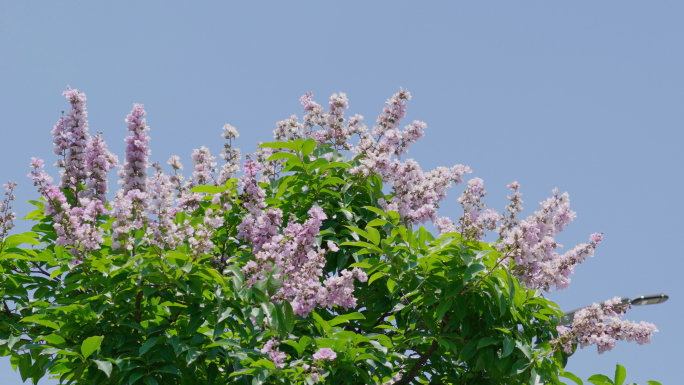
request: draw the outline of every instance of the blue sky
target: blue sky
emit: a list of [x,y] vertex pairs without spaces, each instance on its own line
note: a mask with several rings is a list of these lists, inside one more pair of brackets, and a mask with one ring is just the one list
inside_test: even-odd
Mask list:
[[[642,383],[651,378],[666,384],[680,381],[682,302],[682,239],[684,210],[680,198],[684,160],[682,124],[684,99],[684,3],[674,1],[464,2],[243,2],[71,2],[6,2],[0,9],[0,85],[2,92],[0,138],[0,180],[18,180],[19,202],[37,197],[26,175],[31,155],[53,162],[50,130],[68,104],[61,94],[67,84],[88,94],[90,132],[103,131],[110,148],[123,158],[126,116],[134,103],[144,103],[148,114],[153,160],[165,161],[176,153],[188,164],[192,150],[206,144],[217,156],[221,148],[221,126],[229,122],[242,133],[237,143],[245,154],[254,150],[257,141],[270,140],[276,122],[302,111],[297,99],[309,90],[322,105],[333,92],[347,92],[351,114],[359,113],[372,123],[389,97],[403,86],[413,94],[406,121],[423,120],[429,125],[425,136],[408,154],[428,170],[441,165],[468,164],[486,183],[489,207],[501,210],[506,203],[506,183],[519,180],[527,214],[531,214],[555,187],[568,192],[578,218],[558,239],[568,248],[587,240],[590,233],[603,230],[605,237],[594,258],[577,267],[570,289],[548,295],[567,310],[618,296],[665,292],[672,298],[665,304],[635,308],[624,318],[654,322],[659,329],[651,345],[618,342],[617,349],[599,356],[594,348],[583,349],[571,357],[568,369],[583,378],[596,373],[612,374],[616,361],[628,368],[627,380]],[[452,189],[439,214],[458,218],[460,187]],[[5,385],[21,384],[20,376],[12,370],[8,359],[0,359],[0,377]],[[29,212],[28,204],[15,205],[20,215]]]

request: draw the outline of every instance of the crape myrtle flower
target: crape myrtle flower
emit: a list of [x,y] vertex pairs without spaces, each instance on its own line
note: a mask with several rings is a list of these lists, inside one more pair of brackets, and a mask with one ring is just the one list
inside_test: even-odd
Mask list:
[[570,281],[569,276],[573,274],[575,264],[581,263],[589,256],[593,256],[595,248],[602,238],[602,234],[593,234],[589,244],[581,244],[570,250],[561,256],[555,251],[562,247],[555,240],[555,235],[559,234],[576,217],[576,213],[570,209],[569,195],[565,193],[561,195],[556,188],[552,192],[552,197],[541,203],[541,210],[524,220],[518,221],[514,214],[522,210],[518,182],[514,182],[508,185],[515,193],[513,197],[509,197],[511,204],[505,209],[509,212],[509,216],[503,216],[502,223],[496,228],[500,232],[501,242],[496,245],[497,249],[502,252],[514,262],[512,269],[513,274],[528,288],[550,290],[553,286],[558,290],[567,288]]
[[17,216],[16,213],[11,211],[13,207],[12,208],[11,202],[15,199],[14,190],[18,183],[9,181],[7,183],[2,185],[5,191],[4,198],[0,204],[0,245],[11,230],[14,228],[14,220]]
[[62,95],[71,103],[71,108],[67,113],[66,118],[62,117],[52,130],[54,148],[54,153],[62,156],[55,165],[60,168],[61,180],[59,187],[69,189],[75,193],[79,184],[83,184],[87,176],[87,168],[86,163],[87,151],[87,147],[90,141],[90,137],[88,133],[88,126],[86,106],[86,95],[67,85],[67,90]]
[[284,368],[285,365],[284,362],[287,357],[285,353],[281,352],[277,346],[278,342],[272,338],[271,340],[267,341],[263,348],[261,350],[261,354],[268,354],[269,359],[272,361],[277,368]]
[[224,147],[220,156],[226,162],[222,165],[217,181],[217,185],[222,186],[237,173],[240,171],[239,162],[241,158],[240,149],[238,148],[233,148],[233,139],[238,139],[239,134],[235,127],[228,124],[225,124],[223,128],[224,132],[221,136],[229,142],[224,144]]
[[123,196],[126,196],[129,191],[133,190],[137,190],[141,193],[145,193],[146,189],[148,160],[150,153],[149,145],[150,137],[145,134],[149,128],[146,124],[144,106],[141,104],[134,104],[134,108],[125,120],[127,124],[127,130],[132,133],[124,139],[127,145],[125,149],[126,154],[124,163],[119,170],[118,175],[121,179],[119,182],[123,189]]
[[[325,250],[316,246],[316,238],[320,232],[320,228],[327,216],[321,207],[313,206],[308,212],[309,218],[302,223],[291,222],[282,230],[282,234],[277,232],[278,227],[269,222],[268,213],[264,215],[262,209],[254,208],[256,215],[248,214],[239,227],[243,238],[259,234],[259,239],[251,239],[252,244],[259,247],[254,252],[255,260],[248,262],[243,268],[249,286],[254,285],[257,281],[266,280],[271,273],[274,278],[282,280],[281,288],[275,293],[270,293],[272,300],[290,302],[294,313],[306,317],[317,306],[331,307],[340,305],[346,309],[356,306],[356,299],[353,295],[353,283],[355,278],[362,282],[368,281],[365,272],[357,268],[350,271],[344,270],[337,276],[328,278],[321,284],[325,262]],[[258,227],[260,221],[268,226],[262,226],[276,231],[267,232]],[[282,221],[282,211],[276,218]],[[250,227],[257,231],[245,232]]]
[[175,192],[177,198],[179,198],[187,191],[189,186],[183,183],[184,179],[183,175],[177,171],[185,169],[180,161],[180,157],[176,155],[171,156],[167,162],[172,168],[175,173],[169,177],[173,185]]
[[275,141],[283,141],[294,140],[300,138],[306,138],[304,124],[298,122],[298,118],[296,115],[292,115],[290,118],[276,123],[276,128],[273,132]]
[[31,158],[30,167],[34,169],[26,176],[33,180],[35,186],[39,187],[38,191],[43,194],[45,187],[53,182],[53,178],[44,171],[44,160],[37,158],[33,157]]
[[332,361],[336,359],[337,355],[332,349],[328,348],[321,348],[313,355],[314,363],[318,362],[319,361],[326,361],[324,360]]
[[147,226],[148,240],[148,244],[156,246],[162,249],[168,248],[172,249],[181,245],[187,236],[187,232],[192,226],[178,226],[175,222],[175,214],[173,208],[175,202],[174,195],[175,185],[171,178],[167,175],[159,168],[148,181],[147,186],[147,190],[149,195],[150,203],[147,207],[148,215]]
[[439,167],[435,170],[428,172],[423,172],[418,163],[409,158],[404,164],[395,159],[385,177],[386,179],[391,180],[391,186],[395,192],[388,202],[382,198],[378,202],[385,211],[397,211],[402,218],[410,225],[437,220],[436,210],[442,200],[446,198],[446,189],[451,186],[452,182],[458,184],[462,182],[462,174],[472,172],[468,166],[457,165],[450,169],[443,167]]
[[489,209],[484,209],[486,205],[483,200],[487,193],[484,188],[482,179],[478,178],[473,178],[467,184],[467,188],[457,200],[462,206],[464,210],[464,214],[459,221],[461,232],[466,239],[481,240],[484,235],[485,230],[493,230],[497,227],[497,223],[501,216],[495,210]]
[[86,152],[86,167],[87,181],[85,185],[87,189],[79,192],[79,197],[87,198],[91,199],[96,198],[103,202],[106,202],[106,195],[108,192],[108,181],[107,174],[109,170],[119,165],[118,157],[109,151],[105,142],[102,138],[102,132],[98,132],[89,143]]
[[579,344],[581,348],[596,344],[599,355],[611,350],[616,346],[616,340],[636,341],[639,345],[650,343],[653,333],[659,331],[652,323],[644,322],[631,322],[621,319],[631,306],[630,304],[622,304],[619,296],[607,301],[602,306],[596,303],[589,307],[576,311],[571,328],[560,326],[556,329],[560,336],[551,342],[568,354],[572,353],[574,344]]
[[192,154],[193,164],[193,174],[190,180],[193,187],[196,185],[204,185],[213,180],[213,169],[217,164],[215,161],[215,157],[210,155],[210,151],[207,147],[203,146],[199,149],[195,149]]

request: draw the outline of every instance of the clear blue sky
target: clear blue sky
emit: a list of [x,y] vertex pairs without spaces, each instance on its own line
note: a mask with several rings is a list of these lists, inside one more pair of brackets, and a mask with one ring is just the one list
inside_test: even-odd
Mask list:
[[[594,347],[582,350],[570,359],[569,369],[584,378],[596,373],[612,374],[616,361],[628,368],[628,380],[644,384],[648,378],[672,385],[681,381],[683,273],[682,242],[684,207],[677,196],[683,189],[684,23],[684,4],[680,1],[467,2],[463,1],[383,2],[245,2],[243,6],[230,2],[5,2],[0,9],[0,114],[0,180],[17,180],[20,202],[37,196],[26,175],[31,155],[54,162],[50,131],[68,102],[60,94],[68,84],[88,94],[90,132],[102,131],[112,150],[123,158],[124,119],[134,103],[145,103],[151,130],[152,159],[164,162],[175,153],[188,165],[192,149],[206,144],[216,155],[221,151],[221,126],[227,122],[239,128],[242,153],[252,152],[258,140],[270,140],[276,122],[302,111],[297,99],[309,90],[322,105],[333,92],[347,92],[351,113],[362,114],[372,123],[389,97],[403,86],[413,94],[406,117],[427,122],[427,134],[410,153],[427,170],[440,165],[468,164],[486,182],[490,207],[501,210],[506,203],[506,183],[520,181],[527,214],[531,214],[554,187],[568,191],[578,218],[558,240],[568,248],[586,240],[591,232],[604,231],[606,236],[595,257],[577,268],[570,289],[549,295],[566,310],[618,296],[665,292],[672,297],[666,304],[632,309],[625,318],[654,322],[660,330],[650,346],[618,341],[618,348],[599,357]],[[11,385],[22,383],[7,359],[0,359],[0,383]],[[458,218],[457,189],[453,189],[440,214]],[[30,208],[21,202],[15,206],[22,216]]]

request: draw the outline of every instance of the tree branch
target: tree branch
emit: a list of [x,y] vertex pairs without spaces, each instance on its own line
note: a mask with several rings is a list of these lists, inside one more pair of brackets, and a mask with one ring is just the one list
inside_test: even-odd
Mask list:
[[439,345],[437,340],[435,337],[431,345],[425,353],[421,354],[412,367],[408,373],[402,377],[402,379],[394,383],[394,385],[405,385],[409,384],[414,377],[418,374],[418,372],[425,364],[428,361],[429,357],[437,351]]

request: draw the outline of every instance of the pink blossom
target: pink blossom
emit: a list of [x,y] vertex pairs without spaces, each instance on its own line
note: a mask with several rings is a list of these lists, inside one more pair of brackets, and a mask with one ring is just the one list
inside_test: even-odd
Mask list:
[[620,320],[630,307],[629,303],[623,305],[619,296],[607,301],[602,306],[596,303],[589,307],[579,310],[575,314],[571,328],[558,327],[559,337],[552,341],[569,354],[573,352],[573,344],[579,343],[582,348],[591,345],[596,345],[599,354],[612,350],[616,344],[616,340],[636,341],[639,345],[650,343],[653,333],[658,331],[655,325],[643,321],[639,323]]
[[323,360],[328,360],[330,361],[335,360],[337,356],[336,354],[332,349],[328,348],[320,348],[313,356],[314,362],[318,362],[320,360],[325,361]]

